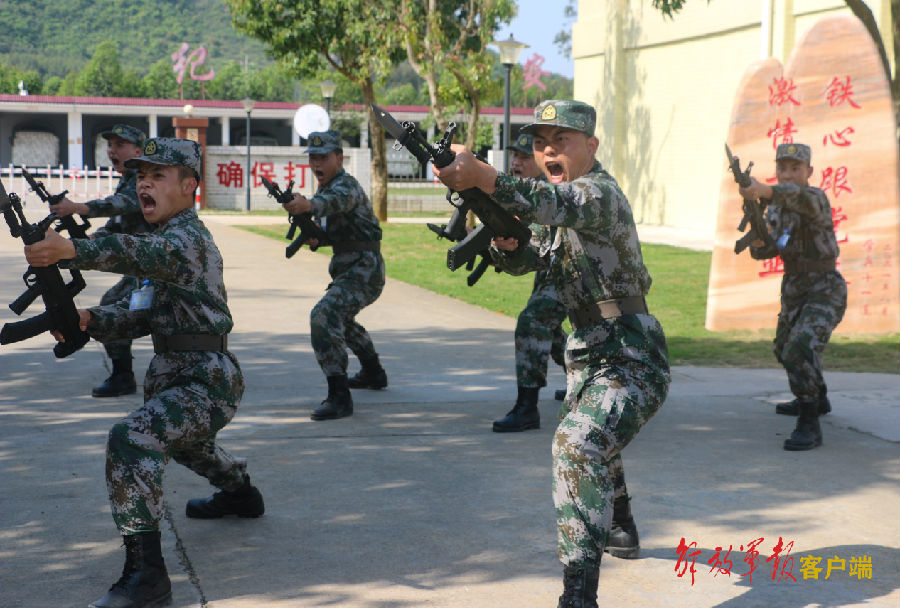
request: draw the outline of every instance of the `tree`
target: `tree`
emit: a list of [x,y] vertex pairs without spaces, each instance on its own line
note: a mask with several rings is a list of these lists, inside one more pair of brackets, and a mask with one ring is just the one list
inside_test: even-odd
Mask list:
[[[439,129],[443,131],[447,125],[447,106],[455,101],[463,101],[468,108],[465,145],[470,148],[476,147],[480,111],[485,97],[499,89],[499,82],[490,76],[496,61],[496,56],[487,49],[501,23],[508,23],[515,14],[515,4],[510,0],[400,0],[400,21],[404,45],[409,63],[428,86],[430,111]],[[454,81],[452,87],[438,86],[441,78],[438,66],[451,75]]]
[[366,0],[299,0],[289,3],[278,0],[227,0],[235,27],[267,43],[271,54],[297,78],[320,77],[330,68],[355,84],[361,92],[368,111],[373,150],[372,167],[372,201],[376,216],[383,221],[387,215],[387,168],[384,130],[374,117],[374,113],[369,106],[375,102],[375,85],[403,55],[393,27],[385,27],[396,19],[395,0],[370,1]]
[[114,42],[108,40],[99,44],[95,50],[91,59],[79,76],[77,81],[75,90],[77,95],[85,96],[112,97],[120,96],[123,74],[118,55],[118,48]]

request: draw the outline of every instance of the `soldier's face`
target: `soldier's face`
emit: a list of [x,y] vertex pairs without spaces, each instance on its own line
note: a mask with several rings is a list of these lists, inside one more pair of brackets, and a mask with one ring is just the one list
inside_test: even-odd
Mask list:
[[594,136],[588,136],[580,131],[547,125],[538,128],[534,135],[533,147],[535,160],[538,166],[553,185],[572,181],[586,174],[592,166],[594,161],[594,155],[599,145],[599,140]]
[[320,186],[324,186],[332,180],[342,167],[343,163],[343,154],[336,151],[325,154],[310,154],[309,159],[311,168],[315,175]]
[[792,183],[802,187],[808,186],[808,181],[813,172],[813,168],[805,163],[795,159],[781,159],[776,161],[776,177],[779,184]]
[[107,153],[109,159],[112,163],[115,170],[120,173],[124,173],[125,169],[124,164],[125,161],[140,156],[142,151],[141,147],[113,134],[108,140]]
[[513,150],[510,165],[510,170],[513,176],[525,178],[535,178],[541,176],[541,170],[536,163],[533,155],[526,154],[518,150]]
[[158,165],[142,161],[137,171],[137,191],[143,215],[148,222],[156,224],[161,224],[166,222],[177,213],[194,205],[193,194],[197,186],[197,180],[193,177],[181,177],[179,167]]

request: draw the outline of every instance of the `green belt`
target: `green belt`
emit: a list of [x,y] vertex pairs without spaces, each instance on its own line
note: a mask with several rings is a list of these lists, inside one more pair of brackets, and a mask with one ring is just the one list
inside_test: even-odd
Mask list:
[[569,312],[569,319],[574,329],[600,323],[604,319],[610,319],[629,314],[647,314],[648,310],[644,296],[629,296],[625,297],[601,301],[596,303],[583,305]]
[[197,334],[184,334],[166,335],[153,333],[151,336],[155,354],[161,354],[173,351],[223,351],[227,350],[227,335]]
[[783,260],[785,274],[797,274],[815,272],[827,272],[836,270],[836,259],[829,259],[827,260]]
[[380,251],[380,241],[346,241],[344,242],[339,242],[332,245],[335,254],[358,251]]

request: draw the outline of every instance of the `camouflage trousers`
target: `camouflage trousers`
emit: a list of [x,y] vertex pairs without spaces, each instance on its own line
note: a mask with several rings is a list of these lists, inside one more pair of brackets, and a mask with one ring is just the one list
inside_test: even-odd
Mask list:
[[108,436],[106,462],[106,479],[114,521],[123,535],[156,530],[163,513],[163,492],[162,487],[164,468],[170,458],[208,479],[212,485],[225,490],[237,489],[243,483],[247,461],[233,457],[215,443],[216,433],[232,419],[244,390],[244,381],[236,359],[229,353],[203,351],[170,353],[154,356],[144,380],[144,405],[114,425]]
[[816,402],[825,385],[823,373],[823,353],[833,331],[843,317],[847,303],[847,289],[845,279],[837,272],[785,276],[782,283],[781,311],[779,315],[774,342],[774,354],[786,371],[791,391],[801,401]]
[[515,354],[517,385],[523,387],[546,387],[548,356],[565,368],[564,356],[566,335],[561,326],[567,314],[566,307],[560,303],[554,286],[548,281],[536,281],[533,291],[525,307],[519,314],[515,331]]
[[332,257],[329,270],[333,280],[327,287],[325,295],[313,308],[310,315],[311,341],[317,361],[326,377],[346,375],[348,367],[348,348],[358,357],[371,359],[377,355],[371,338],[365,328],[355,320],[356,315],[380,296],[385,283],[385,265],[379,252],[364,251],[338,254]]
[[[139,280],[135,277],[125,275],[103,295],[100,300],[100,305],[103,306],[114,304],[130,296],[133,291],[139,287]],[[130,339],[125,339],[102,343],[105,349],[108,357],[112,360],[128,359],[132,358],[131,346],[132,342]]]
[[660,408],[667,394],[670,378],[664,335],[656,319],[649,315],[628,315],[629,321],[610,323],[576,331],[569,339],[567,348],[568,388],[566,400],[560,411],[560,421],[553,439],[553,493],[558,529],[558,555],[563,564],[579,567],[594,567],[599,565],[611,526],[614,498],[625,494],[626,488],[621,451]]

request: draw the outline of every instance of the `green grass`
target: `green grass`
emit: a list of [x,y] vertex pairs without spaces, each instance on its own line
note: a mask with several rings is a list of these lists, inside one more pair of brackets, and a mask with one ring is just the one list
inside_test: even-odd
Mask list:
[[[654,280],[648,298],[649,309],[659,318],[666,333],[672,364],[684,365],[765,368],[779,367],[772,353],[773,330],[730,332],[712,332],[705,329],[706,300],[711,253],[660,245],[644,244],[643,248],[644,260]],[[446,252],[450,244],[447,240],[439,240],[421,224],[388,224],[381,224],[384,232],[383,250],[388,276],[516,318],[529,297],[533,283],[533,275],[515,277],[489,269],[475,287],[467,287],[465,267],[453,273],[446,269]],[[826,369],[836,371],[900,373],[900,333],[887,336],[857,337],[834,337],[826,351]],[[245,227],[253,232],[284,241],[284,227]],[[772,302],[773,317],[777,314],[778,302]],[[323,254],[330,255],[330,249],[323,249]]]

